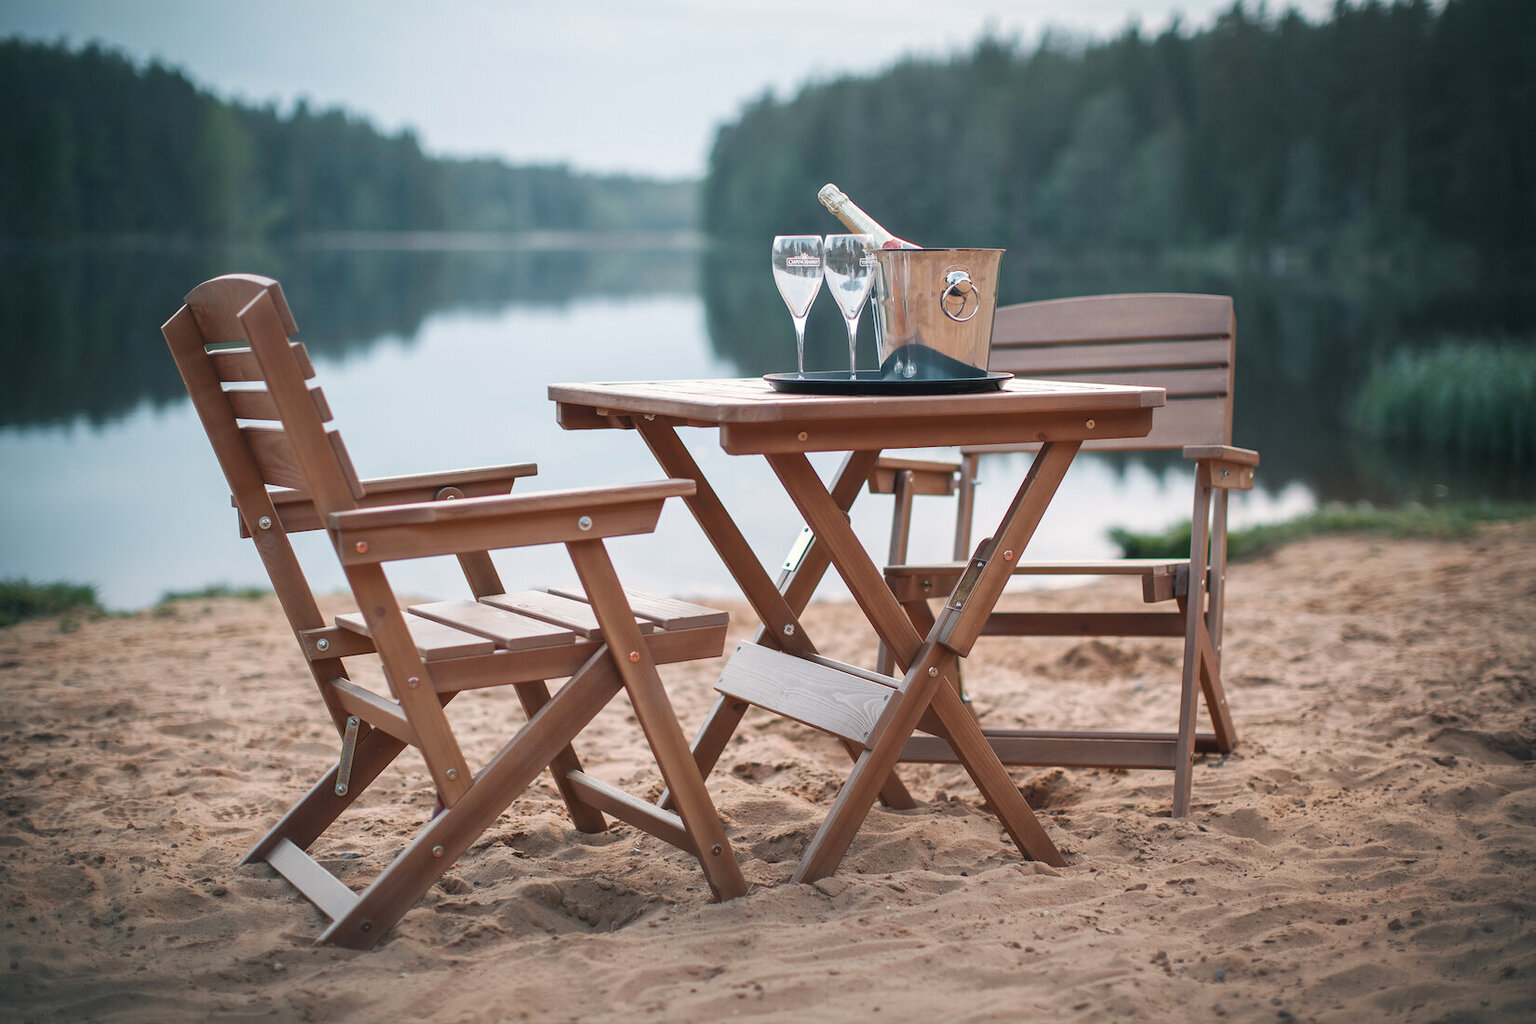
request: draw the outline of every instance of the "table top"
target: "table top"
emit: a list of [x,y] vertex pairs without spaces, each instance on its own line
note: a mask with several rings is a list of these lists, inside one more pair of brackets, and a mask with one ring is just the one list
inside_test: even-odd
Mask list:
[[719,426],[722,448],[731,453],[856,450],[1143,436],[1150,430],[1153,410],[1166,402],[1164,388],[1013,378],[997,391],[958,395],[847,396],[792,394],[775,391],[761,378],[563,383],[548,386],[561,425],[571,430],[632,426],[634,417],[663,418],[678,425]]

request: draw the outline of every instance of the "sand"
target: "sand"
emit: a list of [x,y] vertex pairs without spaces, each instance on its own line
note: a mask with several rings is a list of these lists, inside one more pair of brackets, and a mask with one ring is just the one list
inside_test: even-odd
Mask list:
[[[904,767],[918,809],[872,812],[838,874],[811,886],[788,882],[795,860],[829,806],[847,764],[832,740],[756,711],[709,780],[752,892],[714,905],[693,861],[625,825],[591,837],[573,832],[547,780],[514,805],[373,952],[314,946],[323,917],[263,865],[237,866],[243,851],[335,757],[336,746],[273,601],[186,601],[164,611],[76,624],[39,620],[0,631],[4,732],[0,877],[5,905],[0,1020],[332,1020],[1015,1020],[1508,1021],[1536,1018],[1536,525],[1491,526],[1471,541],[1419,542],[1327,537],[1294,544],[1231,571],[1225,663],[1240,751],[1196,767],[1192,814],[1171,820],[1167,773],[1016,768],[1016,778],[1071,863],[1055,870],[1021,860],[964,776],[950,768]],[[983,724],[1099,724],[1162,729],[1172,720],[1175,651],[1164,641],[982,640],[966,674]],[[418,761],[405,757],[317,851],[350,882],[367,878],[398,849],[433,801]],[[592,773],[643,791],[655,778],[622,700],[579,743]],[[474,764],[521,718],[511,693],[486,693],[453,704]],[[832,656],[869,664],[874,643],[848,605],[815,605],[806,626]],[[705,715],[718,662],[663,670],[686,730]],[[1077,605],[1102,592],[1087,588],[1007,600]],[[755,624],[736,608],[733,632],[746,635]]]

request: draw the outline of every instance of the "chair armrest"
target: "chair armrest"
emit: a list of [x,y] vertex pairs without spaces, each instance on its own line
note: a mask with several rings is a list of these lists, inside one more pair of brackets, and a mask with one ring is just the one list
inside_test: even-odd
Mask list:
[[666,498],[692,495],[697,487],[692,480],[670,479],[645,483],[543,492],[531,494],[471,497],[450,501],[417,502],[356,509],[331,514],[327,524],[334,533],[338,554],[344,565],[368,564],[422,557],[592,539],[653,531]]
[[961,463],[944,460],[923,460],[888,457],[880,457],[869,477],[868,488],[871,493],[894,493],[898,476],[902,472],[909,473],[911,491],[915,494],[949,495],[955,492],[961,467]]
[[482,467],[369,479],[361,482],[367,497],[363,504],[369,504],[369,499],[389,497],[427,490],[433,494],[420,498],[396,499],[395,504],[401,501],[430,500],[437,490],[447,487],[456,487],[463,491],[465,497],[506,493],[516,480],[538,474],[537,463],[522,463],[500,466]]
[[[455,497],[472,497],[507,494],[518,479],[535,475],[538,471],[535,462],[500,466],[482,467],[370,479],[361,481],[364,495],[359,502],[363,507],[433,501],[444,488],[455,488],[462,493]],[[324,528],[325,524],[306,492],[294,489],[269,491],[269,497],[286,532],[293,533]],[[241,521],[241,537],[249,536],[249,532]]]
[[1192,460],[1213,459],[1251,466],[1260,465],[1260,454],[1254,450],[1225,445],[1189,445],[1183,447],[1182,452],[1185,459]]
[[1255,468],[1259,465],[1260,457],[1257,451],[1225,445],[1192,445],[1183,447],[1183,457],[1209,467],[1212,487],[1224,489],[1250,490],[1253,486]]

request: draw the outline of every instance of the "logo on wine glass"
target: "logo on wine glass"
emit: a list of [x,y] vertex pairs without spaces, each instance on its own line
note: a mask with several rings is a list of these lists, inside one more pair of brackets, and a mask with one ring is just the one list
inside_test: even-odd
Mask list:
[[794,254],[787,257],[785,261],[787,267],[815,267],[820,268],[822,261],[821,257],[813,254]]

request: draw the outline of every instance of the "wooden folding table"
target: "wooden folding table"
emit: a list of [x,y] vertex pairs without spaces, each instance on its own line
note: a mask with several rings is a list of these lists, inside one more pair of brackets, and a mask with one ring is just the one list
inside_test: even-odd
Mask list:
[[[753,644],[739,651],[718,688],[724,693],[693,745],[702,772],[709,773],[750,702],[839,735],[855,764],[793,878],[809,882],[833,873],[877,797],[899,808],[912,802],[893,771],[912,732],[919,728],[945,739],[1023,854],[1059,866],[1063,859],[1014,784],[957,690],[957,659],[968,654],[1073,458],[1087,438],[1145,436],[1165,396],[1163,388],[1029,380],[1009,380],[999,391],[957,395],[817,395],[780,393],[760,379],[551,384],[559,423],[567,429],[633,428],[641,435],[668,476],[697,481],[690,509],[764,625]],[[1039,441],[1043,445],[993,535],[982,541],[926,636],[920,633],[851,528],[846,514],[883,449]],[[679,426],[714,427],[726,453],[764,455],[810,531],[776,581],[762,565],[676,431]],[[822,658],[798,618],[829,565],[837,569],[857,604],[905,674],[898,680]],[[823,483],[806,454],[832,451],[848,453],[830,485]]]

